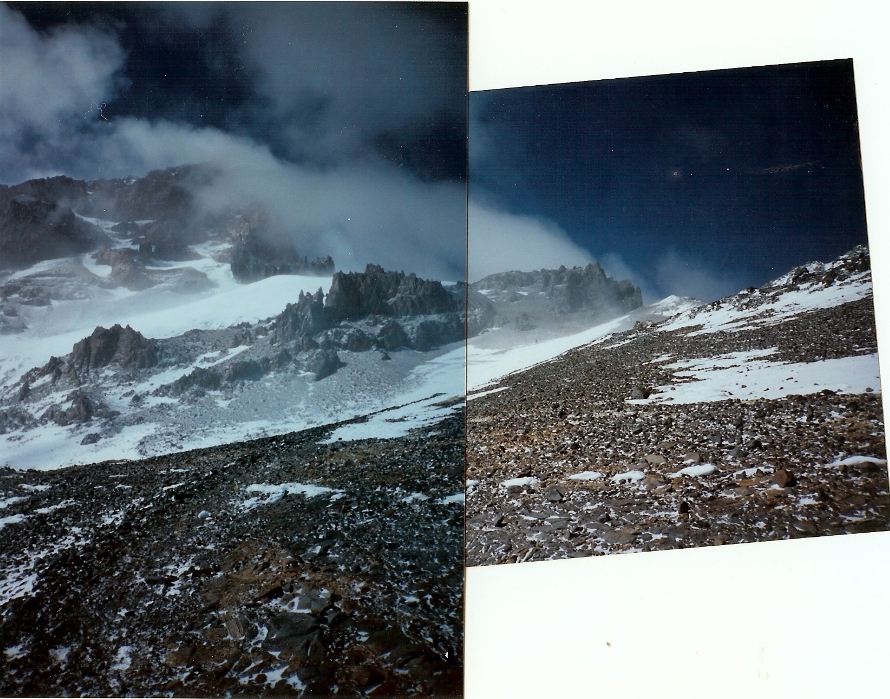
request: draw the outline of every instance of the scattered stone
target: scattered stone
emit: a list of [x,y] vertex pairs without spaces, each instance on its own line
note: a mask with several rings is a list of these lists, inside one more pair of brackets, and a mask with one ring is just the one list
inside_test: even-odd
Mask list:
[[780,469],[772,476],[772,482],[782,488],[789,487],[795,485],[796,481],[792,472],[786,469]]

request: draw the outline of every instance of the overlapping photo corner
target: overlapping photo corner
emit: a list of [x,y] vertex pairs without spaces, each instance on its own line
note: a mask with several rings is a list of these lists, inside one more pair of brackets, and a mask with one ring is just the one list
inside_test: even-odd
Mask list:
[[888,476],[852,60],[841,60],[471,93],[469,304],[472,313],[487,319],[488,329],[468,341],[467,470],[467,566],[479,566],[887,530]]
[[460,696],[463,688],[463,595],[467,33],[467,4],[264,3],[84,4],[0,4],[0,178],[0,695],[199,696]]

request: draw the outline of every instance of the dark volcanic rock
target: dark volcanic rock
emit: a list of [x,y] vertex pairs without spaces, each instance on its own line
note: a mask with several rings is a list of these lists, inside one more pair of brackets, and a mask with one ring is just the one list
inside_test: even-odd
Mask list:
[[226,382],[249,381],[258,381],[265,373],[264,367],[258,361],[249,359],[235,362],[228,367],[224,377]]
[[[463,487],[463,415],[459,412],[437,424],[401,438],[343,441],[334,449],[323,442],[335,426],[130,462],[106,462],[45,472],[0,470],[0,499],[15,495],[4,511],[0,573],[8,594],[0,602],[0,629],[6,653],[0,654],[0,696],[365,696],[460,696],[462,691],[463,521],[460,504],[437,504]],[[249,484],[316,484],[325,492],[269,499],[248,489]],[[422,506],[404,503],[405,491],[429,494]]]
[[384,350],[389,351],[393,351],[403,347],[408,346],[409,339],[404,329],[399,323],[392,319],[386,319],[380,326],[377,333],[377,341]]
[[519,289],[528,289],[542,293],[554,302],[559,312],[570,313],[581,311],[592,311],[621,315],[642,306],[642,297],[640,288],[625,280],[619,281],[607,277],[597,261],[584,267],[567,268],[563,266],[556,270],[540,270],[532,272],[513,271],[491,275],[471,285],[472,290],[494,290],[503,291]]
[[310,337],[331,326],[325,311],[323,292],[320,287],[315,294],[308,294],[301,292],[296,304],[289,303],[284,310],[275,319],[272,328],[278,339],[285,342],[305,337]]
[[231,269],[235,278],[243,282],[250,282],[280,274],[310,274],[325,275],[333,273],[334,263],[331,257],[319,258],[311,263],[304,257],[299,255],[292,241],[281,236],[274,237],[269,234],[264,235],[255,228],[250,226],[236,239],[231,252]]
[[0,198],[0,263],[3,267],[17,269],[27,267],[39,261],[79,254],[91,250],[100,236],[100,232],[93,226],[77,218],[71,209],[52,201],[47,201],[23,194],[12,198],[5,202]]
[[64,409],[57,405],[50,406],[41,418],[51,420],[61,426],[89,421],[94,417],[111,417],[114,413],[101,403],[90,398],[84,391],[76,390],[66,398],[70,403],[69,407]]
[[302,363],[306,370],[312,372],[316,381],[319,381],[335,373],[343,364],[335,350],[322,348],[308,351],[302,358]]
[[463,283],[458,284],[459,301],[468,308],[467,325],[468,336],[474,336],[494,325],[497,315],[495,307],[487,297]]
[[96,252],[96,262],[101,265],[107,265],[112,268],[109,278],[115,283],[134,291],[142,290],[152,287],[155,282],[144,270],[144,265],[137,251],[128,248],[120,249],[110,249],[103,246]]
[[115,362],[123,368],[146,368],[154,366],[157,362],[156,340],[146,338],[140,333],[132,329],[129,325],[123,328],[116,323],[111,329],[97,327],[91,335],[75,344],[72,351],[71,364],[80,371],[89,372]]
[[456,312],[462,310],[452,295],[447,292],[440,282],[420,279],[414,274],[405,275],[401,272],[387,272],[377,265],[368,264],[364,273],[347,273],[339,272],[334,275],[331,288],[325,302],[325,308],[333,321],[352,320],[371,315],[377,315],[395,317]]
[[317,339],[321,346],[332,348],[339,348],[350,351],[357,352],[368,351],[374,347],[374,338],[361,330],[349,327],[339,327],[327,330],[321,333]]
[[424,318],[414,323],[408,323],[406,327],[410,348],[419,351],[428,351],[436,347],[463,339],[465,335],[465,328],[461,317],[455,313],[450,313]]

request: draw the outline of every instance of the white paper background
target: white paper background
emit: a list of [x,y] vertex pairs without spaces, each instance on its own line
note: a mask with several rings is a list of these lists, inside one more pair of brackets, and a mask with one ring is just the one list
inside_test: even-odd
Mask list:
[[[890,643],[890,533],[860,535],[478,568],[468,570],[466,618],[466,695],[469,699],[495,697],[836,697],[886,694]],[[536,2],[508,0],[470,0],[470,78],[472,90],[841,58],[854,58],[869,235],[872,254],[882,374],[890,378],[890,136],[890,17],[879,3],[808,2],[773,0],[766,2]]]

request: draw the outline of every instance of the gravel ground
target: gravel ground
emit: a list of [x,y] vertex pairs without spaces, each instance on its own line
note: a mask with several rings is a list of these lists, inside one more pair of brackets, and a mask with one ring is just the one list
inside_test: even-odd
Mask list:
[[[670,389],[687,388],[691,382],[665,363],[696,359],[708,362],[731,353],[773,350],[769,361],[803,363],[875,354],[877,347],[871,296],[778,319],[773,305],[782,290],[767,289],[756,303],[743,293],[731,303],[758,311],[742,329],[703,332],[696,324],[672,330],[645,324],[574,351],[485,388],[502,390],[471,398],[467,411],[467,565],[480,565],[884,530],[888,529],[888,480],[880,386],[876,384],[853,394],[826,389],[811,393],[781,385],[767,386],[779,396],[671,404]],[[827,288],[844,268],[808,278],[811,288]],[[867,253],[859,251],[846,261],[851,279],[867,264]],[[645,400],[657,387],[662,401]],[[796,278],[782,282],[797,292]]]
[[460,695],[462,691],[463,603],[463,410],[441,422],[398,439],[321,443],[338,425],[139,461],[108,462],[47,472],[0,470],[0,639],[0,695],[181,696],[357,696]]

